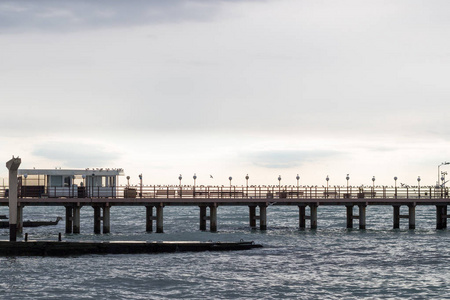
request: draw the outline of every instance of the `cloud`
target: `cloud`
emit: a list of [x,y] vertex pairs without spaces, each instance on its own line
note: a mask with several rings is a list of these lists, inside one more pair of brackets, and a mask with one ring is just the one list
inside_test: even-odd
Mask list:
[[246,155],[246,159],[255,165],[260,167],[267,168],[290,168],[299,166],[305,163],[330,157],[340,154],[338,151],[312,150],[275,150],[273,151],[262,151],[249,153]]
[[0,5],[0,30],[25,30],[34,29],[57,31],[70,31],[91,28],[98,28],[116,26],[123,26],[191,21],[208,21],[217,14],[217,8],[225,1],[175,0],[170,1],[148,0],[132,0],[128,1],[108,0],[89,1],[85,0],[74,1],[60,0],[62,1],[48,0],[40,1],[27,0],[23,1],[3,1]]
[[44,144],[40,144],[36,146],[32,153],[33,155],[51,160],[60,162],[64,164],[64,166],[76,168],[97,167],[114,167],[110,165],[122,156],[116,151],[111,150],[102,145],[81,143],[61,142],[51,142]]

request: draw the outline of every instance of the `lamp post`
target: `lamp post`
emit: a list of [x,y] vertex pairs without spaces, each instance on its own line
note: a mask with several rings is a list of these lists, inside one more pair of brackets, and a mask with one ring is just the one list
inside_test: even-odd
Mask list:
[[246,181],[246,194],[248,198],[248,183],[249,177],[248,173],[245,177]]
[[230,190],[232,186],[232,177],[231,176],[228,178],[230,182]]
[[[125,177],[127,178],[127,186],[129,187],[130,186],[129,179],[130,181],[130,176]],[[94,178],[95,174],[92,174],[94,180]],[[94,185],[93,183],[92,185]]]
[[441,184],[443,189],[444,187],[445,189],[445,182],[446,184],[445,177],[447,174],[447,172],[442,171],[441,174],[441,180],[442,184]]
[[421,179],[419,175],[417,179],[418,183],[418,198],[420,198],[420,183]]
[[450,163],[450,162],[444,162],[439,165],[438,166],[438,179],[437,186],[440,187],[441,185],[440,180],[439,182],[440,178],[439,178],[441,174],[440,173],[440,166],[445,165],[449,165]]
[[395,185],[395,197],[397,200],[397,178],[398,180],[397,176],[394,177]]
[[196,173],[195,172],[193,176],[194,184],[194,188],[195,190],[197,175],[196,177]]
[[279,193],[281,190],[281,176],[280,174],[278,178],[279,184]]
[[142,198],[142,194],[143,184],[142,178],[143,178],[142,174],[143,173],[139,174],[140,184],[140,198]]
[[299,181],[300,177],[298,173],[296,177],[297,183],[297,190],[299,187]]
[[326,197],[328,197],[329,182],[329,177],[327,174],[326,180],[327,184],[326,191]]
[[373,184],[372,193],[372,197],[374,197],[375,193],[375,176],[372,177]]
[[182,175],[180,174],[178,178],[179,180],[179,185],[181,188]]
[[24,192],[25,195],[22,195],[22,197],[26,197],[26,180],[28,176],[28,174],[25,174],[23,175],[25,180],[24,181],[24,190],[23,188]]
[[349,180],[350,178],[348,173],[346,177],[347,185],[347,196],[349,192]]

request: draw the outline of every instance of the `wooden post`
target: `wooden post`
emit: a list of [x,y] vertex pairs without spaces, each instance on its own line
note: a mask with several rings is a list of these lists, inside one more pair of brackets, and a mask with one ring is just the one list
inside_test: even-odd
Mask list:
[[256,206],[249,206],[249,223],[251,228],[256,228]]
[[263,204],[265,205],[259,205],[260,211],[260,230],[267,230],[267,205]]
[[158,205],[156,210],[157,218],[157,222],[156,227],[157,225],[156,233],[163,233],[163,205],[161,204],[159,205]]
[[74,207],[73,208],[73,233],[75,234],[79,234],[80,232],[80,211],[81,207],[80,206],[76,206]]
[[72,206],[65,206],[66,210],[65,227],[65,232],[66,234],[70,234],[72,233],[73,219],[73,210]]
[[353,206],[355,205],[346,205],[346,209],[347,223],[347,229],[352,229],[353,227]]
[[415,229],[415,205],[413,204],[411,204],[408,206],[409,210],[409,229]]
[[17,210],[17,233],[23,233],[23,208],[25,208],[21,205],[18,205]]
[[393,205],[393,229],[399,229],[400,225],[400,205]]
[[211,207],[210,205],[210,232],[217,232],[217,207],[216,205],[212,205]]
[[366,229],[366,205],[359,205],[359,229]]
[[94,234],[100,234],[101,232],[101,215],[100,208],[99,206],[95,206],[93,207],[94,211]]
[[317,208],[318,208],[316,204],[310,204],[310,218],[311,226],[310,224],[311,229],[317,229]]
[[153,230],[153,207],[155,206],[146,206],[146,232],[152,232]]
[[9,221],[10,237],[10,241],[17,241],[17,217],[18,195],[18,180],[17,175],[18,171],[17,171],[21,163],[21,159],[17,157],[16,159],[13,155],[12,159],[5,163],[9,171],[9,194],[8,198],[9,210]]
[[299,228],[302,229],[300,230],[305,229],[305,221],[306,217],[305,208],[306,206],[304,205],[300,205],[302,206],[298,206],[299,210]]
[[206,226],[207,216],[206,218],[207,207],[205,206],[199,206],[200,210],[200,230],[202,231],[206,231]]
[[436,228],[437,230],[444,229],[443,220],[443,214],[444,212],[443,205],[436,205]]
[[108,205],[104,205],[102,209],[103,209],[103,234],[111,233],[110,232],[110,206]]

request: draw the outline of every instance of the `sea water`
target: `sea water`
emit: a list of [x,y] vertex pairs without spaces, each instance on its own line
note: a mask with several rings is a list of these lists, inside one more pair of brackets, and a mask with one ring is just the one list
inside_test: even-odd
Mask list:
[[[435,230],[435,207],[417,206],[416,211],[416,230],[407,230],[407,220],[401,219],[400,229],[392,230],[392,207],[367,206],[367,230],[346,229],[345,206],[320,206],[318,210],[318,230],[298,230],[298,208],[270,206],[267,211],[268,231],[249,229],[248,207],[229,207],[219,206],[218,211],[218,233],[199,232],[199,209],[195,207],[164,207],[164,234],[145,233],[145,207],[111,207],[111,234],[93,235],[93,208],[83,207],[81,211],[81,235],[64,234],[64,220],[56,226],[33,228],[24,228],[30,239],[57,240],[60,231],[64,240],[98,240],[181,241],[254,241],[265,247],[243,251],[215,252],[194,252],[127,255],[94,255],[63,257],[0,257],[0,299],[165,299],[233,299],[237,298],[282,299],[289,298],[318,299],[410,298],[414,299],[433,298],[450,298],[450,230]],[[65,216],[65,209],[58,207],[24,207],[24,220],[50,220]],[[0,229],[0,239],[7,240],[9,235],[8,229]],[[0,208],[0,214],[8,214],[7,208]],[[406,214],[407,207],[402,207],[401,214]]]

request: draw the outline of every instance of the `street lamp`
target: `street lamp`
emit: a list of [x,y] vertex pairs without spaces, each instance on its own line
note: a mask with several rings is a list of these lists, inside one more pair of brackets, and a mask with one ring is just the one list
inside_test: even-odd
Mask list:
[[182,175],[180,174],[178,178],[179,180],[179,184],[181,188]]
[[[129,179],[130,181],[130,176],[125,177],[127,178],[127,186],[130,186]],[[94,178],[95,174],[92,174],[93,178],[93,182],[94,180]],[[94,185],[94,184],[95,183],[91,184]]]
[[139,174],[140,184],[140,198],[142,198],[142,191],[143,185],[142,178],[143,178],[142,174],[143,173]]
[[279,193],[281,190],[281,176],[280,174],[278,178],[279,184]]
[[248,183],[249,177],[248,173],[245,177],[246,181],[246,192],[248,198]]
[[418,196],[420,199],[420,183],[421,179],[419,175],[417,179],[418,183]]
[[439,165],[438,166],[438,180],[437,185],[439,188],[441,184],[439,180],[440,180],[439,175],[440,177],[440,166],[445,165],[449,165],[450,163],[450,162],[444,162]]
[[398,180],[397,176],[394,177],[395,185],[395,198],[397,198],[397,178]]
[[24,180],[25,178],[24,183],[24,188],[25,186],[24,191],[24,193],[25,195],[22,195],[23,198],[25,196],[26,198],[26,184],[26,180],[28,176],[28,174],[24,174]]
[[195,172],[193,176],[194,184],[194,189],[196,185],[196,181],[197,177]]
[[297,189],[299,186],[299,181],[300,177],[298,173],[296,177],[297,183]]
[[373,184],[372,197],[374,197],[375,193],[375,176],[372,177]]
[[230,182],[230,189],[232,185],[232,177],[231,176],[228,178]]
[[347,195],[349,192],[349,180],[350,178],[348,173],[346,177],[347,185]]

